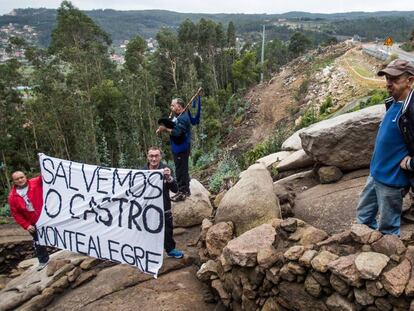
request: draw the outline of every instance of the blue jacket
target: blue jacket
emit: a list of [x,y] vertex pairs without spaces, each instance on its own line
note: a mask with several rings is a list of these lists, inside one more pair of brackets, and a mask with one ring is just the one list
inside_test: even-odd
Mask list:
[[187,111],[184,111],[181,115],[177,117],[175,121],[175,125],[170,135],[171,149],[174,155],[180,153],[190,150],[191,146],[191,122]]

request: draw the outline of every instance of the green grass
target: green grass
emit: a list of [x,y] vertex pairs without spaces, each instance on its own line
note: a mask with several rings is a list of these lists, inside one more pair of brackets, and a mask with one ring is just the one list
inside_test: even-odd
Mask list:
[[331,55],[327,57],[322,59],[318,59],[313,62],[311,67],[311,71],[317,71],[325,68],[333,63],[334,61],[338,56],[336,55]]
[[281,126],[277,128],[272,136],[263,142],[257,145],[252,149],[246,152],[240,160],[239,160],[241,167],[246,168],[255,163],[259,159],[270,154],[275,153],[281,150],[281,147],[284,141],[291,135],[291,131],[285,126]]
[[0,217],[10,217],[11,215],[10,209],[8,204],[6,204],[2,207],[0,207]]
[[6,224],[10,224],[12,222],[7,218],[0,217],[0,225]]
[[363,101],[356,106],[348,112],[352,112],[360,110],[364,108],[369,107],[375,105],[382,104],[387,97],[389,96],[386,90],[380,89],[376,89],[370,92],[371,96],[365,101]]
[[399,47],[402,49],[407,52],[411,52],[414,51],[414,44],[407,42],[403,44]]
[[302,117],[299,124],[295,127],[295,130],[299,130],[299,129],[307,127],[312,124],[320,121],[320,119],[316,111],[315,107],[312,106],[308,108],[302,116]]
[[373,76],[373,73],[368,70],[367,69],[360,66],[352,66],[357,73],[362,76],[365,77],[369,78]]

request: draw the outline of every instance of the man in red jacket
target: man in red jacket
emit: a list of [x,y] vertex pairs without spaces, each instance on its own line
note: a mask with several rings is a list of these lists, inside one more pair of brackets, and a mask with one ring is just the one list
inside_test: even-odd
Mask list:
[[11,212],[15,220],[21,227],[29,232],[33,237],[33,244],[36,255],[39,261],[38,271],[42,270],[47,264],[49,257],[46,247],[39,244],[35,225],[42,211],[43,201],[42,178],[39,176],[28,180],[25,174],[20,171],[16,171],[11,176],[14,185],[9,195],[8,200]]

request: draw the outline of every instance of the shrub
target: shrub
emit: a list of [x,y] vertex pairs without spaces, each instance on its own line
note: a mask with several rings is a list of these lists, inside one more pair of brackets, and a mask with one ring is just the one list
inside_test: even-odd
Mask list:
[[8,204],[6,204],[2,207],[0,207],[0,217],[10,217],[11,215],[10,209]]
[[414,51],[414,44],[407,42],[403,44],[399,47],[403,50],[407,52],[411,52]]
[[199,149],[192,153],[192,160],[193,170],[201,170],[206,168],[215,160],[216,152],[210,153],[205,153],[201,150]]
[[305,97],[308,90],[310,81],[309,80],[308,78],[307,78],[303,80],[299,87],[296,91],[294,95],[294,98],[299,104],[304,97]]
[[286,139],[291,133],[284,124],[276,129],[275,133],[268,139],[261,143],[257,145],[252,149],[246,152],[243,157],[241,161],[241,166],[246,168],[254,163],[259,159],[267,155],[280,151],[283,143]]
[[326,113],[326,114],[328,113],[328,109],[333,106],[332,96],[328,95],[325,100],[320,107],[319,111],[321,116],[322,115]]
[[243,158],[243,167],[246,168],[254,163],[259,159],[267,155],[267,145],[266,147],[267,142],[266,141],[262,143],[257,145],[252,149],[246,152]]
[[365,101],[363,101],[349,112],[357,111],[364,108],[375,105],[382,104],[387,97],[388,97],[388,93],[386,90],[380,89],[374,89],[370,94],[371,96]]
[[388,64],[389,63],[399,58],[398,54],[395,53],[391,53],[387,60]]
[[295,130],[299,130],[300,129],[308,126],[319,121],[319,119],[314,107],[313,106],[309,108],[308,108],[302,116],[302,117],[299,124],[296,126]]
[[214,193],[218,193],[223,183],[224,179],[234,177],[232,178],[237,178],[240,172],[240,168],[236,160],[235,159],[228,156],[225,156],[222,161],[221,160],[216,171],[211,177],[210,181],[209,182],[209,187],[210,191]]

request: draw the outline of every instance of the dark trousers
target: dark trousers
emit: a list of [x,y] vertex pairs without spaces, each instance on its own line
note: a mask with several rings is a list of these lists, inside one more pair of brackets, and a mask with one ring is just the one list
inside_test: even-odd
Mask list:
[[37,231],[33,234],[31,232],[31,234],[33,238],[33,247],[36,255],[38,259],[39,263],[47,263],[49,259],[49,256],[47,250],[45,246],[39,244],[38,238]]
[[164,247],[167,253],[174,249],[176,244],[175,243],[173,236],[173,219],[172,212],[172,210],[165,211],[164,216],[165,214],[165,219],[164,238]]
[[189,170],[189,165],[188,161],[189,161],[190,150],[181,153],[175,154],[174,155],[174,161],[176,173],[177,182],[179,190],[179,192],[187,193],[190,194],[190,189],[189,185],[190,181]]

